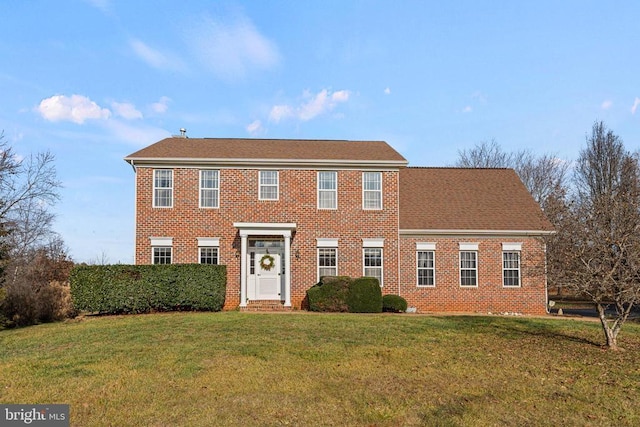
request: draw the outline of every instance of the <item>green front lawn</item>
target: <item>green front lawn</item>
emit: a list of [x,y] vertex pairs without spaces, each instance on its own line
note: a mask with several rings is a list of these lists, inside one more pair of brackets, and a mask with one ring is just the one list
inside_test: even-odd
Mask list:
[[602,335],[599,323],[562,319],[542,319],[466,316],[433,317],[412,315],[312,314],[306,313],[256,314],[228,313],[179,313],[93,318],[0,332],[0,403],[70,403],[72,425],[84,426],[337,425],[487,425],[617,425],[640,426],[640,324],[626,324],[618,342],[626,350],[615,352],[601,349]]

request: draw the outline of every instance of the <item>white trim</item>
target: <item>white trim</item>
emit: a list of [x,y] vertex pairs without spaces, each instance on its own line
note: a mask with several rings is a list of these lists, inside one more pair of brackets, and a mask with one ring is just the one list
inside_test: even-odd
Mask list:
[[[174,196],[175,178],[174,169],[166,168],[158,168],[152,170],[152,208],[168,209],[173,208],[174,202]],[[170,175],[171,185],[168,187],[156,187],[156,173],[161,171],[166,171],[170,172],[171,176]],[[156,190],[170,190],[170,205],[166,206],[161,206],[157,205],[156,196]]]
[[416,245],[416,250],[419,251],[435,251],[436,249],[436,243],[428,242],[417,242]]
[[240,158],[234,159],[210,158],[147,158],[127,157],[123,159],[132,165],[135,160],[136,165],[141,165],[145,167],[165,167],[170,166],[181,167],[203,167],[214,164],[221,167],[225,166],[230,168],[247,167],[253,168],[272,167],[295,169],[316,169],[320,168],[335,169],[376,169],[376,171],[396,171],[400,168],[408,166],[408,160],[380,160],[372,161],[318,159],[244,159]]
[[316,246],[319,248],[337,248],[338,246],[338,240],[340,239],[334,238],[316,238],[317,242]]
[[171,237],[149,237],[151,245],[152,246],[172,246],[173,244],[173,238]]
[[[383,210],[384,203],[383,200],[383,183],[384,179],[383,172],[379,171],[363,171],[361,175],[361,179],[362,195],[361,193],[362,201],[362,209],[368,211],[378,211]],[[375,173],[379,174],[380,178],[379,185],[380,183],[380,190],[365,190],[365,174],[371,174]],[[365,192],[378,192],[380,195],[380,206],[372,208],[370,207],[365,207]]]
[[[333,170],[329,170],[325,171],[317,171],[316,174],[317,199],[317,210],[337,210],[338,206],[338,172]],[[320,189],[320,173],[332,173],[336,179],[334,180],[335,188],[333,189]],[[335,206],[328,208],[320,206],[320,195],[321,191],[324,192],[331,192],[334,196]]]
[[[416,286],[419,288],[436,288],[436,264],[435,247],[435,243],[432,249],[422,249],[418,248],[416,251]],[[419,269],[420,271],[419,262],[419,252],[433,252],[433,267],[431,268],[426,267],[425,270],[433,270],[433,285],[423,285],[419,284]]]
[[[199,208],[206,209],[218,209],[220,206],[220,180],[221,175],[219,169],[211,168],[203,168],[199,170],[199,195]],[[202,187],[202,176],[204,171],[209,172],[217,172],[217,187]],[[202,201],[202,194],[203,190],[216,191],[217,196],[215,199],[215,206],[203,206]]]
[[478,251],[479,243],[461,242],[459,244],[459,250],[462,251]]
[[320,250],[331,250],[331,249],[335,251],[335,261],[336,265],[332,268],[335,268],[335,276],[338,276],[338,251],[337,244],[336,246],[332,246],[326,247],[318,246],[316,249],[316,267],[317,279],[315,279],[319,281],[321,276],[320,273]]
[[[275,169],[258,169],[258,201],[278,201],[280,193],[279,188],[279,182],[280,184],[279,175],[279,170]],[[262,172],[275,172],[276,180],[275,184],[262,184]],[[263,187],[273,187],[276,186],[276,194],[275,198],[263,198],[262,195],[262,191],[261,191]]]
[[505,251],[521,251],[522,249],[522,243],[502,243],[502,250]]
[[[458,256],[459,278],[459,288],[478,288],[479,282],[479,258],[478,251],[476,250],[460,249]],[[469,268],[465,268],[464,270],[475,270],[475,285],[462,285],[462,261],[461,252],[466,252],[475,254],[475,266],[473,269]]]
[[233,224],[233,226],[238,229],[241,237],[243,236],[247,237],[250,235],[276,235],[286,237],[291,237],[292,231],[296,229],[296,223],[252,223],[238,222]]
[[198,243],[198,247],[219,247],[220,245],[220,238],[216,237],[198,237],[197,239]]
[[384,238],[363,238],[363,248],[383,248],[384,246]]

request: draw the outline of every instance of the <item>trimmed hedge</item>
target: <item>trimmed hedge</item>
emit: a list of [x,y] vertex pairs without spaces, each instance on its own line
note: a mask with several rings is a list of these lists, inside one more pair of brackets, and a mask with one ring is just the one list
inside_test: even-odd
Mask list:
[[387,294],[382,297],[382,302],[383,306],[382,308],[383,312],[387,312],[402,313],[406,312],[408,305],[407,301],[402,297],[398,295]]
[[326,276],[321,278],[319,283],[307,290],[307,297],[310,311],[323,312],[348,312],[349,310],[346,301],[349,290],[349,286],[351,282],[351,278],[346,276]]
[[224,305],[226,289],[226,266],[195,264],[172,264],[170,265],[130,265],[78,266],[73,269],[70,276],[71,292],[74,306],[77,310],[105,314],[132,313],[143,313],[153,311],[195,310],[210,311],[220,311]]
[[310,311],[329,312],[376,313],[382,311],[382,300],[381,289],[377,279],[369,277],[364,277],[356,279],[352,279],[346,276],[339,276],[335,277],[327,276],[321,278],[320,282],[307,290],[307,298]]
[[346,303],[351,313],[378,313],[382,312],[382,294],[378,279],[373,277],[362,277],[353,280],[350,285]]

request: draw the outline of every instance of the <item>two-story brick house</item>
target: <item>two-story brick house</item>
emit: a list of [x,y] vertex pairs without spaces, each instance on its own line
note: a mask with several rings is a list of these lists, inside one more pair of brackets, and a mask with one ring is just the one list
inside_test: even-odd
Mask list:
[[135,168],[136,220],[135,262],[139,264],[158,263],[219,263],[228,266],[226,309],[241,307],[300,308],[307,291],[322,275],[377,276],[385,293],[401,294],[417,311],[447,311],[545,313],[546,285],[544,270],[544,244],[540,238],[553,229],[512,169],[409,168],[407,160],[384,141],[234,139],[173,137],[157,142],[124,158]]

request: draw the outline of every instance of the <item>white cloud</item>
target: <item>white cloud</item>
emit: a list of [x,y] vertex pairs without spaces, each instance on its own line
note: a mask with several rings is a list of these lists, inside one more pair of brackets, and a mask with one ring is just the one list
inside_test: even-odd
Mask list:
[[246,126],[246,130],[250,135],[255,136],[262,133],[264,129],[260,120],[256,120]]
[[56,95],[42,100],[36,109],[44,119],[54,122],[61,121],[70,121],[78,124],[82,124],[88,119],[103,120],[107,119],[112,115],[108,109],[102,108],[85,96],[75,94],[70,97],[62,95]]
[[338,104],[347,102],[350,98],[351,92],[347,90],[341,90],[332,93],[325,88],[316,94],[306,91],[303,94],[304,101],[296,107],[288,105],[277,105],[272,108],[269,117],[270,121],[278,122],[284,119],[291,118],[295,118],[302,121],[308,121],[318,116],[332,111]]
[[634,101],[633,105],[631,109],[631,113],[634,114],[635,114],[638,107],[639,105],[640,107],[640,98],[636,97]]
[[168,105],[171,100],[169,97],[163,96],[162,96],[159,101],[151,104],[151,109],[156,113],[161,114],[165,113],[168,109]]
[[463,114],[464,113],[469,113],[473,111],[473,108],[471,106],[468,105],[466,106],[462,109]]
[[114,114],[128,120],[140,119],[144,118],[143,117],[142,113],[136,109],[134,105],[130,103],[124,103],[112,102],[111,104]]
[[388,95],[391,94],[391,89],[388,87],[387,86],[384,90],[384,93]]
[[291,107],[287,105],[276,105],[272,107],[269,116],[269,120],[277,123],[281,120],[294,116],[294,113]]
[[610,100],[604,100],[601,105],[601,109],[606,110],[610,109],[613,105],[613,102]]
[[195,56],[208,68],[220,77],[227,79],[233,79],[244,76],[253,68],[262,69],[268,69],[276,65],[279,61],[280,56],[276,45],[258,31],[248,18],[242,17],[237,18],[232,22],[213,19],[209,17],[204,17],[201,22],[193,25],[187,34],[187,43],[192,49]]
[[136,39],[132,39],[128,42],[131,48],[138,57],[149,65],[157,69],[178,70],[182,70],[184,67],[183,62],[173,55],[167,54],[152,48],[140,40]]

